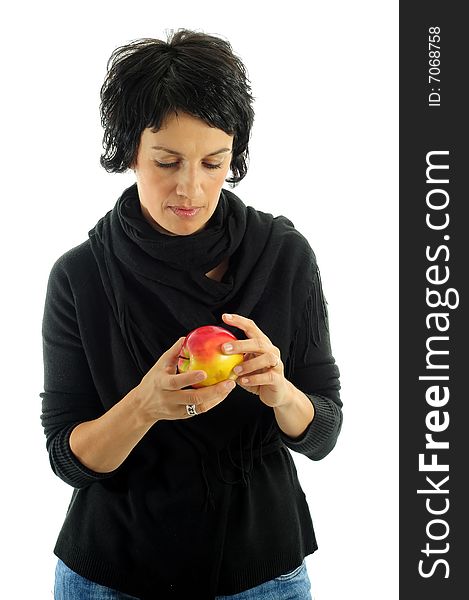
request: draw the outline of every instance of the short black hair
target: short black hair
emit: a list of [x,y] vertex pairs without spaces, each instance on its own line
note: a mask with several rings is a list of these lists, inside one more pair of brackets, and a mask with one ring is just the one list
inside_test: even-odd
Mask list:
[[104,129],[103,144],[104,152],[100,158],[100,164],[107,172],[122,173],[134,164],[142,131],[147,127],[157,131],[162,127],[166,118],[180,111],[201,119],[210,126],[216,127],[233,136],[232,157],[230,167],[233,177],[225,180],[234,187],[247,174],[248,160],[248,144],[254,119],[253,98],[246,69],[240,58],[234,54],[230,43],[225,39],[204,33],[186,29],[166,32],[167,41],[151,38],[141,38],[114,49],[107,63],[107,74],[100,92],[100,105],[101,123]]

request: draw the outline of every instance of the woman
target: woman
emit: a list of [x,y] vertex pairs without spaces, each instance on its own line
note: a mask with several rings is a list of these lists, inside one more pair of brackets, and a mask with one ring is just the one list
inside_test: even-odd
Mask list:
[[[109,173],[134,169],[136,180],[89,233],[88,239],[59,258],[51,269],[46,296],[43,329],[45,379],[42,417],[52,469],[75,490],[54,551],[57,556],[55,599],[84,598],[311,598],[304,558],[318,548],[307,504],[289,449],[319,461],[334,448],[342,420],[338,369],[330,350],[327,311],[314,252],[290,220],[246,206],[234,193],[221,187],[226,180],[234,186],[246,175],[249,137],[253,121],[252,98],[245,68],[226,40],[182,29],[163,40],[140,39],[114,51],[100,97],[105,151],[100,163]],[[239,339],[223,351],[244,354],[238,379],[196,389],[190,386],[207,377],[204,371],[177,373],[177,358],[184,336],[197,326],[222,325]]]

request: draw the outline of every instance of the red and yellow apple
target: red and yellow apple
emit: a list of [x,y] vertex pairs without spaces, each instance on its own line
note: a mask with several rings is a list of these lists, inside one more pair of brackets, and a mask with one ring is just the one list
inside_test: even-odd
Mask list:
[[238,338],[224,327],[208,325],[199,327],[191,331],[186,337],[179,353],[177,368],[179,373],[197,370],[204,370],[208,375],[202,382],[194,383],[191,387],[198,388],[212,385],[227,379],[236,380],[238,376],[231,370],[237,365],[243,361],[243,354],[225,354],[221,346]]

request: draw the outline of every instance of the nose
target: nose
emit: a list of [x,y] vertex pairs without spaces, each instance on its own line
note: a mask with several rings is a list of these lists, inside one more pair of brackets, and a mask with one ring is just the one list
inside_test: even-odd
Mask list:
[[201,194],[201,185],[200,174],[196,166],[186,165],[178,171],[178,179],[176,187],[176,191],[177,195],[186,197],[195,202]]

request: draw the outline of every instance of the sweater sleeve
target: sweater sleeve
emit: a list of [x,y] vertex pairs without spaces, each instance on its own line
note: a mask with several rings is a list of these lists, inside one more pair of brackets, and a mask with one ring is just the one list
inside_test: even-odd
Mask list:
[[304,433],[299,438],[292,438],[280,431],[281,438],[287,447],[308,457],[313,460],[319,460],[325,457],[335,446],[342,424],[342,402],[340,398],[340,373],[331,351],[327,305],[322,288],[319,269],[316,265],[313,283],[306,301],[301,324],[297,330],[290,359],[291,369],[289,379],[297,388],[307,395],[314,407],[314,418]]
[[44,391],[38,395],[42,398],[42,409],[41,420],[46,438],[46,445],[52,469],[57,476],[75,488],[85,487],[97,480],[109,477],[113,473],[98,473],[89,469],[79,462],[71,450],[69,440],[72,430],[78,423],[99,417],[104,411],[94,384],[81,340],[71,285],[64,266],[64,255],[57,260],[50,273],[47,287],[42,326],[44,376]]

